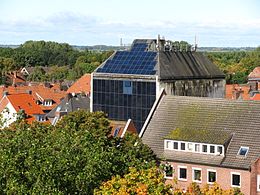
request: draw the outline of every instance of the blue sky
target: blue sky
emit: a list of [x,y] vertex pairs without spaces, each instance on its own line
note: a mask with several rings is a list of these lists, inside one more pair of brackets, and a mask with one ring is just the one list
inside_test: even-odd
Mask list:
[[196,35],[199,46],[229,46],[233,47],[246,46],[260,46],[260,0],[127,0],[30,0],[0,0],[0,44],[21,44],[28,40],[41,40],[63,42],[78,45],[95,45],[99,44],[112,45],[119,45],[121,37],[125,44],[131,43],[136,38],[156,38],[158,34],[170,40],[185,40],[193,44],[195,35]]

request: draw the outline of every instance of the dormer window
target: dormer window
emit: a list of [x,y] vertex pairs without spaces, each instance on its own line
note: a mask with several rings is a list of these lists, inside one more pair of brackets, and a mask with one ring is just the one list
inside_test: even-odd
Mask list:
[[186,149],[185,144],[186,143],[181,142],[181,150],[185,150]]
[[214,153],[213,154],[215,153],[215,146],[214,145],[210,145],[210,153]]
[[45,115],[37,115],[36,118],[37,121],[42,122],[46,121]]
[[223,152],[223,147],[219,146],[217,148],[217,152],[220,154],[224,153]]
[[44,106],[52,106],[53,102],[52,100],[44,100],[43,103]]
[[178,144],[179,146],[178,142],[173,142],[173,149],[178,150]]
[[164,149],[167,150],[181,151],[185,152],[189,152],[205,154],[220,155],[224,156],[224,146],[222,145],[202,143],[198,143],[182,141],[174,140],[164,140]]
[[220,155],[223,156],[225,155],[225,146],[227,146],[230,141],[232,137],[231,133],[227,131],[223,131],[221,132],[209,130],[187,129],[175,128],[177,129],[172,130],[169,135],[167,135],[164,139],[165,150],[173,150],[177,151],[190,152],[200,154]]
[[249,150],[249,147],[247,147],[241,146],[239,150],[237,155],[241,156],[246,157],[247,154]]

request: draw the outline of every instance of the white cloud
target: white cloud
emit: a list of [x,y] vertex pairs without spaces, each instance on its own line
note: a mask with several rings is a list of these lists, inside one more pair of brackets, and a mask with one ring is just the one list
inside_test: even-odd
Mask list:
[[210,20],[199,22],[179,22],[168,20],[162,20],[146,22],[124,22],[119,19],[116,21],[111,21],[96,17],[83,15],[71,12],[61,12],[45,18],[44,17],[32,18],[29,20],[20,20],[0,21],[0,43],[21,43],[29,39],[37,40],[41,39],[62,42],[67,42],[71,44],[89,45],[98,44],[119,45],[119,38],[122,37],[125,43],[129,43],[136,38],[156,38],[157,34],[163,35],[167,38],[174,40],[186,40],[190,42],[193,42],[195,34],[197,35],[202,46],[255,46],[260,45],[257,41],[260,40],[260,19],[238,21],[234,20]]

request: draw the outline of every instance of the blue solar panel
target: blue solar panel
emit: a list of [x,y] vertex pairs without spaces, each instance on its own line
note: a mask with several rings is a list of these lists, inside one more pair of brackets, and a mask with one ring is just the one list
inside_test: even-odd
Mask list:
[[97,69],[97,72],[110,73],[131,74],[135,74],[154,75],[156,72],[155,67],[157,63],[157,52],[147,51],[148,45],[146,42],[135,42],[132,47],[130,51],[118,51],[109,59],[103,64],[103,66]]

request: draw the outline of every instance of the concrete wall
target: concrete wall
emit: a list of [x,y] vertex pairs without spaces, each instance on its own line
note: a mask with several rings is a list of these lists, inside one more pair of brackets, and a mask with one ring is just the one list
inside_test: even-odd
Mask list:
[[[169,162],[167,162],[173,166],[174,172],[173,178],[176,178],[177,182],[177,186],[181,189],[186,190],[189,185],[193,182],[192,177],[192,168],[197,168],[201,169],[201,174],[202,172],[201,179],[201,183],[197,183],[202,187],[207,184],[207,170],[215,170],[217,175],[216,182],[224,189],[228,189],[232,188],[231,183],[231,174],[232,172],[240,174],[241,190],[245,195],[253,194],[255,193],[251,193],[250,185],[251,179],[251,174],[249,171],[243,170],[233,169],[223,168],[211,166],[198,165],[183,163]],[[186,166],[187,168],[187,181],[184,181],[178,180],[178,166]],[[173,179],[169,178],[168,178],[166,182],[169,183],[173,182]]]
[[205,97],[220,98],[224,98],[225,96],[225,84],[226,84],[225,80],[221,79],[196,79],[192,80],[183,80],[163,81],[158,81],[159,83],[159,91],[163,88],[164,88],[167,94],[175,95],[180,96],[188,96]]

